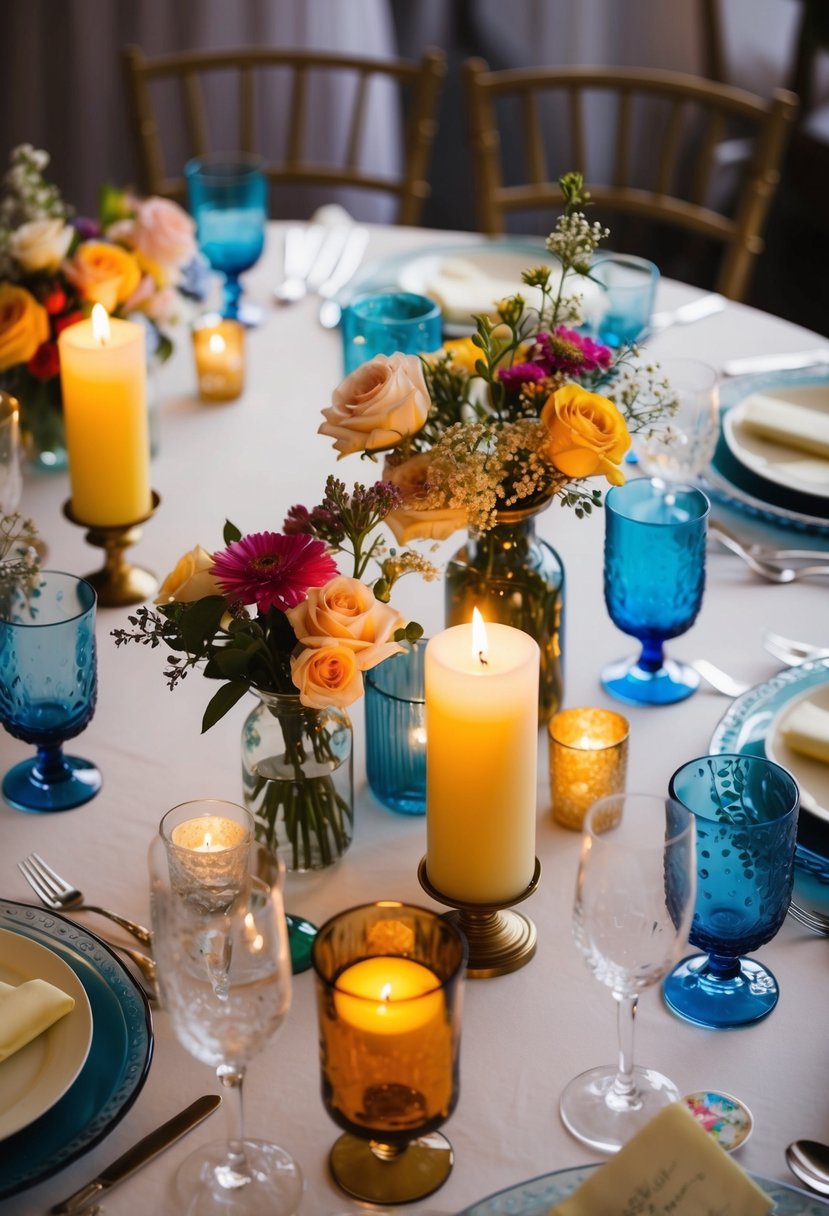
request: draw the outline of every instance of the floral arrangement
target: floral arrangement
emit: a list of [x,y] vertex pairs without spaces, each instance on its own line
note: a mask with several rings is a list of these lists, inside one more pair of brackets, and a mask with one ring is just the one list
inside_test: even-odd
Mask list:
[[436,356],[379,355],[350,374],[335,391],[319,431],[331,437],[341,457],[353,451],[385,459],[384,476],[401,491],[402,503],[387,520],[401,543],[420,537],[443,539],[462,526],[486,532],[500,512],[557,499],[581,517],[602,503],[600,490],[586,486],[586,480],[600,475],[613,485],[624,481],[622,462],[635,432],[650,432],[659,417],[675,408],[675,398],[652,364],[641,364],[635,347],[625,346],[613,351],[577,330],[582,320],[581,286],[590,276],[591,258],[609,230],[587,220],[583,209],[590,203],[580,174],[570,173],[560,180],[565,209],[545,245],[558,264],[531,268],[522,274],[525,291],[499,302],[495,316],[476,316],[476,331],[471,337],[448,341]]
[[5,388],[20,400],[22,426],[40,450],[60,441],[61,429],[58,334],[90,312],[93,304],[102,303],[109,313],[141,321],[146,325],[148,354],[164,360],[173,348],[166,328],[177,320],[183,295],[201,296],[207,284],[207,266],[197,249],[194,222],[176,203],[156,196],[141,200],[127,191],[107,186],[102,190],[99,215],[94,219],[73,216],[58,189],[43,178],[49,155],[26,144],[13,150],[0,207],[0,374]]
[[7,613],[20,595],[27,596],[36,594],[40,578],[41,542],[34,522],[16,513],[0,514],[0,614]]

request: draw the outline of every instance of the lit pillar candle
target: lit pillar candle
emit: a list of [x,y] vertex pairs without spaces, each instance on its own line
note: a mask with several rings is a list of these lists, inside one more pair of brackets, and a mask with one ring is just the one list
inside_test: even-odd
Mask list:
[[65,328],[59,336],[60,370],[69,470],[72,513],[83,524],[103,526],[124,525],[146,517],[151,507],[148,422],[146,398],[146,365],[144,328],[138,324],[109,317],[100,305],[94,305],[92,317]]
[[475,621],[452,627],[429,641],[425,657],[425,688],[427,744],[427,873],[430,884],[447,898],[487,906],[509,903],[525,891],[534,873],[537,771],[539,647],[530,636],[507,625],[488,623],[479,637],[480,614]]

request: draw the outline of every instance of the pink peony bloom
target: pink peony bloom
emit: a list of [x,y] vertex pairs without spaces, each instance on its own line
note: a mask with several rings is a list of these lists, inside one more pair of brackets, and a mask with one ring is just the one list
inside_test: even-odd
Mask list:
[[283,611],[300,603],[310,587],[321,586],[338,574],[336,564],[327,552],[325,544],[306,535],[287,536],[280,533],[262,532],[247,535],[216,554],[211,571],[228,597],[246,604],[256,603],[258,610],[263,613],[274,607]]

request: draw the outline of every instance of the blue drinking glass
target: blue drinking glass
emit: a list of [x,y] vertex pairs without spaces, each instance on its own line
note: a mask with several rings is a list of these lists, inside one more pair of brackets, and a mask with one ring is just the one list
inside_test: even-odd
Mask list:
[[22,589],[0,606],[0,721],[10,734],[38,747],[36,756],[11,768],[3,778],[2,791],[7,802],[18,810],[35,812],[71,809],[90,800],[102,786],[99,770],[87,760],[63,754],[62,743],[83,731],[94,714],[97,690],[95,628],[96,594],[91,584],[68,573],[43,571],[38,585],[30,593]]
[[442,346],[442,321],[440,307],[433,299],[410,292],[397,291],[363,295],[356,298],[344,309],[341,323],[345,373],[349,374],[365,362],[380,354],[389,356],[397,352],[414,355],[436,351]]
[[601,684],[611,695],[624,702],[637,705],[662,705],[676,702],[690,696],[699,685],[699,677],[691,666],[664,657],[664,641],[683,633],[693,624],[700,607],[704,588],[707,520],[711,504],[698,488],[681,484],[668,485],[656,479],[638,478],[610,489],[605,498],[604,596],[609,615],[619,629],[641,642],[641,655],[607,665],[601,673]]
[[766,967],[742,956],[771,940],[784,922],[792,894],[799,799],[798,785],[786,770],[763,757],[726,754],[699,758],[683,765],[670,779],[670,794],[694,815],[696,826],[697,890],[689,941],[707,953],[686,958],[665,978],[663,989],[666,1004],[687,1021],[710,1028],[736,1027],[759,1020],[772,1011],[779,997],[778,981]]
[[366,751],[367,776],[370,788],[381,803],[393,811],[408,814],[424,814],[426,807],[426,749],[424,673],[425,638],[404,652],[393,656],[368,671],[365,677]]
[[596,297],[590,296],[586,308],[590,332],[603,344],[614,348],[637,341],[650,324],[660,273],[655,264],[645,259],[629,255],[604,254],[599,256],[590,268],[590,278],[599,285],[600,291]]
[[249,324],[256,324],[262,311],[246,303],[241,303],[242,288],[238,276],[257,262],[263,250],[267,215],[267,181],[262,158],[244,154],[201,157],[189,161],[184,168],[189,206],[197,227],[197,238],[202,251],[212,267],[224,276],[222,315]]

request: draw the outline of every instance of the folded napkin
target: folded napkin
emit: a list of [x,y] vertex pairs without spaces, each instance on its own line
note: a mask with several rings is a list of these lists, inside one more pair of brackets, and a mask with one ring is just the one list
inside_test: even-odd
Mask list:
[[0,1063],[24,1046],[73,1009],[75,1002],[73,998],[45,980],[33,979],[16,986],[0,983]]
[[468,322],[473,315],[495,316],[498,302],[519,292],[531,306],[538,308],[543,297],[539,289],[526,287],[518,277],[502,278],[486,272],[473,261],[458,257],[442,260],[432,275],[427,277],[424,283],[424,291],[440,305],[444,319],[450,322]]
[[551,1209],[550,1216],[619,1216],[624,1213],[647,1213],[651,1216],[697,1216],[701,1213],[715,1213],[719,1216],[764,1216],[772,1210],[774,1203],[725,1152],[702,1127],[684,1105],[675,1102],[656,1115],[616,1156],[594,1173],[568,1198]]
[[781,722],[780,728],[781,734],[786,743],[792,750],[817,760],[829,763],[829,711],[807,700],[801,700]]
[[742,424],[750,431],[787,447],[829,459],[829,414],[765,395],[757,393],[744,403],[741,413]]

